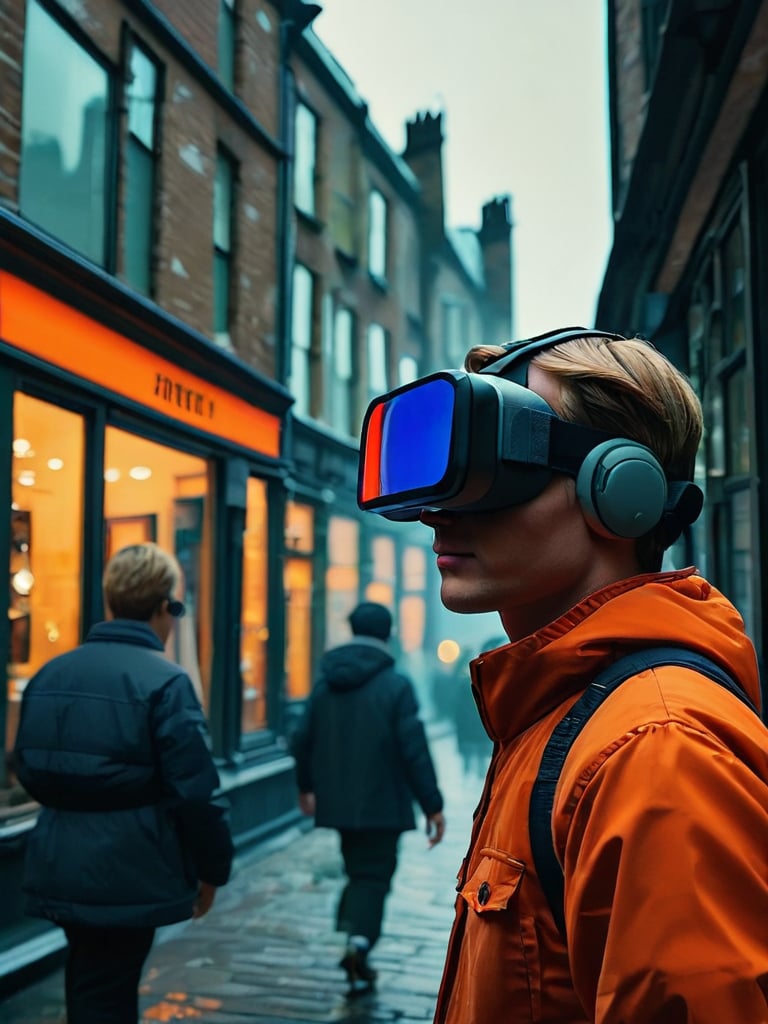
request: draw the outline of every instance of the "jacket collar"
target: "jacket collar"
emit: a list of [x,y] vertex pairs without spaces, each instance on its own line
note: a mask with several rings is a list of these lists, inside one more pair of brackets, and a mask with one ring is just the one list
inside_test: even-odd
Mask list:
[[95,624],[88,632],[85,642],[116,642],[151,648],[157,651],[164,651],[164,647],[159,638],[146,622],[124,619],[114,619]]

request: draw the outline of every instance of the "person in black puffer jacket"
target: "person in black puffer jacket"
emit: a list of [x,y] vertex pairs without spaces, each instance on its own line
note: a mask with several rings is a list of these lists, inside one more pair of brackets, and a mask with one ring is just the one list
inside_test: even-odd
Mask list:
[[138,984],[157,927],[205,914],[230,875],[233,847],[224,801],[216,795],[219,779],[208,748],[205,718],[188,675],[164,656],[164,645],[183,606],[176,597],[182,573],[175,559],[152,543],[124,547],[108,562],[103,578],[108,620],[92,627],[81,647],[52,659],[33,676],[24,693],[13,760],[20,783],[42,807],[28,843],[23,886],[29,915],[49,919],[64,928],[68,944],[65,979],[68,1024],[137,1024]]
[[348,933],[348,945],[340,964],[347,972],[351,993],[366,991],[373,987],[376,974],[366,959],[380,933],[386,896],[397,864],[397,850],[400,833],[416,828],[413,803],[417,801],[426,817],[430,847],[441,841],[445,828],[442,799],[411,680],[397,672],[387,643],[393,619],[385,606],[365,601],[350,614],[353,641],[327,651],[321,660],[320,673],[292,740],[301,809],[320,826],[338,830],[347,880],[337,911],[337,929]]

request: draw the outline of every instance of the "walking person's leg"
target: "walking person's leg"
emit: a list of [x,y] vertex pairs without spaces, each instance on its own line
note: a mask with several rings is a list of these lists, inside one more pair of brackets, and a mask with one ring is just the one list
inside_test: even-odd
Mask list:
[[348,933],[348,947],[340,965],[346,970],[353,987],[370,988],[377,974],[367,963],[368,953],[380,936],[386,898],[397,864],[397,850],[400,832],[391,830],[347,830],[341,832],[341,849],[347,877],[347,883],[342,893],[337,916],[337,928]]
[[65,927],[68,947],[65,969],[65,986],[67,1013],[67,1024],[136,1024],[139,1016],[138,1003],[138,988],[144,964],[151,949],[155,928],[96,928],[74,925]]

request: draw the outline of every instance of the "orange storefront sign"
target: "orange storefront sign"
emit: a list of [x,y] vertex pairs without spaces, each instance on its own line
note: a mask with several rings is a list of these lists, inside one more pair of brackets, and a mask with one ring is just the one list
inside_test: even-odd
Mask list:
[[13,275],[0,271],[0,340],[69,372],[186,424],[270,456],[280,456],[280,421],[278,417],[146,350],[136,343],[102,325]]

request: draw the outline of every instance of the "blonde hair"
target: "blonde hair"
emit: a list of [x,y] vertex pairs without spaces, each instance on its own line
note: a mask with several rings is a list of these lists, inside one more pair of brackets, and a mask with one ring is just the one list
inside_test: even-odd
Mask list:
[[[668,480],[692,480],[696,454],[701,439],[703,420],[700,402],[687,378],[666,357],[647,341],[637,338],[619,340],[600,337],[580,337],[537,352],[530,362],[556,379],[560,386],[558,413],[562,419],[590,426],[643,444],[656,455]],[[644,571],[656,571],[660,566],[664,548],[663,532],[658,528],[638,541],[637,552]],[[464,368],[475,373],[507,352],[499,346],[476,346],[467,355]]]
[[148,621],[159,608],[163,600],[172,596],[181,579],[181,570],[177,560],[154,543],[146,543],[130,545],[119,550],[106,565],[102,581],[105,601],[114,617],[143,621]]

